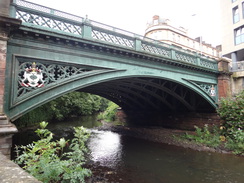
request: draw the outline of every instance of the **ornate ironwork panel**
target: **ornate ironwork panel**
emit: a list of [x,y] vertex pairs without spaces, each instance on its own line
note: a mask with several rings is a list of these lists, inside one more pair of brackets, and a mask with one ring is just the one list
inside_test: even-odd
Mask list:
[[144,43],[142,43],[142,50],[146,51],[147,52],[160,55],[164,57],[170,58],[171,57],[171,53],[170,49],[168,49],[164,47],[158,47],[155,45],[148,44]]
[[100,29],[93,28],[92,33],[92,38],[103,41],[111,43],[118,45],[127,47],[132,48],[134,48],[134,40],[132,38],[126,37],[125,36],[110,32]]
[[187,55],[179,52],[175,52],[175,56],[177,60],[185,62],[192,64],[197,64],[197,62],[196,57],[190,56],[192,55]]
[[55,64],[48,64],[37,62],[20,62],[18,68],[18,79],[17,96],[15,97],[21,97],[32,91],[37,90],[42,87],[46,87],[51,84],[57,82],[61,82],[59,81],[71,78],[70,79],[78,75],[81,75],[92,71],[93,70],[82,67],[65,65]]
[[218,100],[218,87],[216,83],[208,83],[195,81],[191,80],[186,80],[190,83],[198,87],[199,88],[205,93],[210,96],[213,101],[217,102]]
[[208,94],[213,97],[217,96],[216,95],[216,88],[217,86],[213,84],[205,83],[195,83],[196,85]]
[[60,20],[48,17],[44,15],[34,14],[34,13],[18,10],[16,12],[16,18],[21,20],[24,22],[29,23],[47,28],[48,28],[61,31],[78,35],[79,35],[83,34],[82,33],[81,23],[80,25],[77,24],[76,26],[73,22],[72,24],[64,21],[65,20]]
[[215,62],[210,61],[201,59],[200,62],[200,66],[207,68],[213,69],[217,69],[217,63]]

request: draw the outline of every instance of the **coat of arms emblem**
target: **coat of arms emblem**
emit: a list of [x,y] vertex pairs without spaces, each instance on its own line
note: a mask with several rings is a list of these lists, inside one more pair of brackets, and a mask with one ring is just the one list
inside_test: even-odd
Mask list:
[[216,96],[216,94],[214,86],[213,85],[210,91],[210,95],[212,96]]
[[30,67],[25,69],[25,71],[23,75],[24,79],[21,80],[21,85],[27,87],[43,87],[44,85],[42,70],[37,67],[35,62],[34,61]]

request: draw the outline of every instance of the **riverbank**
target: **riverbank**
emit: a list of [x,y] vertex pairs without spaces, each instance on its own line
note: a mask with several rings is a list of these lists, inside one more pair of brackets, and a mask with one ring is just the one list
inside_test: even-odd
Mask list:
[[199,151],[204,151],[222,153],[226,153],[231,154],[231,152],[227,150],[223,147],[214,148],[208,147],[202,144],[198,144],[195,142],[184,139],[182,137],[185,133],[192,134],[195,132],[191,131],[175,129],[174,129],[159,127],[140,127],[114,126],[112,123],[102,122],[103,126],[98,129],[105,130],[110,130],[114,132],[120,133],[138,138],[140,138],[151,141],[161,143],[170,144],[168,145],[173,145],[185,148],[188,148]]
[[[215,148],[211,148],[200,144],[196,144],[195,142],[182,139],[183,138],[179,138],[186,133],[194,133],[193,131],[189,131],[183,130],[173,129],[158,127],[137,127],[119,126],[115,126],[111,123],[102,122],[103,126],[95,128],[98,130],[105,131],[111,131],[122,135],[123,136],[131,136],[136,138],[159,143],[167,144],[180,147],[192,149],[198,151],[214,152],[221,153],[226,153],[230,154],[232,153],[225,150],[226,149]],[[101,164],[97,162],[89,166],[93,173],[92,177],[88,179],[87,183],[98,183],[102,182],[105,183],[114,182],[118,182],[118,179],[120,183],[132,182],[128,178],[128,176],[118,171],[108,167],[100,165]],[[210,152],[206,154],[211,154]]]
[[[119,134],[130,136],[160,143],[170,144],[173,145],[193,149],[199,151],[219,152],[224,153],[229,153],[219,149],[210,148],[185,140],[180,139],[179,137],[186,133],[194,133],[194,132],[182,130],[171,129],[159,127],[136,127],[120,126],[116,126],[112,123],[107,123],[101,120],[100,127],[94,127],[99,130],[110,131],[115,132]],[[120,171],[116,171],[112,168],[104,166],[98,162],[91,162],[87,164],[87,168],[91,169],[93,173],[92,177],[89,178],[85,181],[88,183],[105,183],[118,182],[122,183],[135,182],[142,182],[140,181],[131,181],[127,173],[130,172],[133,178],[134,167],[131,169],[127,168],[125,172]],[[72,126],[67,122],[61,129],[62,134],[58,134],[58,132],[54,132],[55,135],[60,135],[63,137],[68,135],[72,133]],[[211,152],[206,154],[212,154]],[[196,154],[201,154],[200,152]],[[215,154],[217,153],[212,153]]]
[[[218,148],[214,148],[208,147],[202,144],[197,144],[196,142],[187,140],[188,139],[183,139],[182,136],[187,133],[189,134],[193,134],[195,132],[193,131],[181,130],[177,129],[165,128],[158,126],[152,126],[142,127],[138,126],[134,127],[130,127],[121,125],[117,125],[117,123],[102,121],[104,120],[100,121],[101,125],[101,126],[95,128],[99,130],[107,130],[122,134],[129,135],[137,138],[141,138],[147,140],[155,142],[168,144],[200,151],[204,151],[222,153],[226,153],[230,154],[233,153],[229,151],[223,147]],[[37,124],[36,126],[32,126],[24,129],[25,130],[21,129],[18,131],[32,130],[34,131],[38,126]]]

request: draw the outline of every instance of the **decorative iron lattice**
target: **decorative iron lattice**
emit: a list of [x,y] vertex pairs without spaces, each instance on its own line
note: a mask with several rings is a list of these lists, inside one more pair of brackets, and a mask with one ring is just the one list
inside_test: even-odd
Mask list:
[[[64,32],[76,35],[82,35],[83,27],[85,20],[84,18],[60,11],[26,1],[22,0],[16,0],[16,5],[15,3],[11,4],[16,8],[16,18],[20,19],[27,24],[24,26],[32,26],[31,24],[50,29]],[[135,39],[140,38],[142,50],[150,53],[159,55],[167,58],[171,58],[171,48],[166,45],[151,39],[141,37],[126,31],[118,29],[113,27],[89,20],[90,25],[92,29],[92,34],[89,29],[85,30],[85,36],[91,34],[93,39],[110,43],[114,45],[118,45],[126,47],[131,49],[135,49]],[[218,71],[217,63],[213,60],[206,57],[200,56],[200,65],[198,65],[197,58],[189,52],[179,49],[181,51],[176,51],[176,48],[174,48],[175,52],[175,56],[178,61],[182,61],[188,63],[199,66],[205,69],[210,70]]]
[[202,66],[206,68],[215,69],[216,69],[217,65],[217,63],[213,63],[213,62],[206,60],[202,60],[201,58],[200,62],[200,66]]
[[165,48],[153,46],[153,45],[142,43],[142,50],[155,54],[161,55],[165,57],[170,58],[171,54],[170,50]]
[[68,66],[53,64],[49,65],[40,63],[30,62],[24,62],[19,65],[18,84],[17,97],[19,97],[25,95],[25,94],[37,89],[41,87],[44,87],[52,83],[81,74],[83,74],[86,72],[90,72],[91,70],[84,68],[80,68],[72,66]]
[[83,22],[83,18],[78,16],[73,15],[68,13],[53,9],[43,6],[36,4],[26,1],[20,0],[16,0],[16,4],[19,6],[42,12],[47,13],[61,17],[72,20],[79,22]]
[[100,30],[97,29],[97,30],[93,28],[92,33],[92,38],[99,40],[104,41],[118,45],[125,46],[125,47],[134,48],[134,42],[132,38],[131,39],[124,37],[121,35],[109,33],[104,31]]
[[30,23],[36,25],[43,26],[41,27],[46,27],[52,29],[70,33],[78,35],[80,35],[82,34],[82,30],[81,25],[77,25],[66,22],[64,20],[60,20],[52,18],[46,17],[48,16],[40,15],[24,11],[18,10],[16,12],[16,18],[22,20],[22,22]]
[[197,64],[197,61],[195,57],[184,54],[177,52],[175,52],[175,56],[177,60],[182,61],[193,64]]
[[215,89],[216,85],[211,84],[207,83],[195,83],[196,85],[207,93],[211,96],[216,96],[216,92]]

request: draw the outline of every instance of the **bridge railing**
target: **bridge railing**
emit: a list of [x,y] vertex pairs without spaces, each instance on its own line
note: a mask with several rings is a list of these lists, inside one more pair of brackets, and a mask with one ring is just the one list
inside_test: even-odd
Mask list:
[[230,70],[233,72],[237,72],[244,71],[244,61],[238,61],[236,62],[230,62]]
[[162,57],[174,60],[174,61],[181,62],[185,64],[192,65],[214,71],[218,72],[218,66],[216,60],[205,56],[198,53],[187,50],[151,39],[134,33],[117,28],[84,18],[77,16],[64,12],[40,5],[23,0],[13,0],[12,7],[11,16],[22,20],[22,25],[28,27],[35,27],[39,29],[49,30],[54,31],[65,34],[71,35],[80,39],[91,39],[96,41],[123,47],[132,50],[145,53]]

